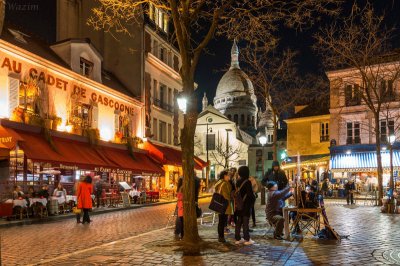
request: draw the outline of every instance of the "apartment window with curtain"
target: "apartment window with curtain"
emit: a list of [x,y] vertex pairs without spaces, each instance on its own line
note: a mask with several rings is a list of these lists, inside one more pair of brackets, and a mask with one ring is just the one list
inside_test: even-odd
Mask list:
[[171,124],[168,124],[168,144],[172,144],[172,128]]
[[80,60],[80,74],[87,77],[90,77],[92,72],[93,67],[93,63],[81,57]]
[[358,122],[348,122],[346,125],[347,136],[346,137],[346,144],[359,144],[361,143],[360,134],[360,123]]
[[155,118],[153,118],[153,138],[154,140],[158,140],[158,133],[157,135],[158,131],[158,120]]
[[346,85],[345,90],[345,105],[347,106],[351,106],[360,105],[361,103],[361,95],[360,88],[358,84],[353,84],[355,85]]
[[395,134],[394,127],[394,120],[383,120],[381,121],[380,122],[380,126],[381,142],[386,143],[388,142],[389,135],[390,136]]
[[166,122],[162,121],[159,121],[159,141],[164,142],[162,143],[167,143],[167,127]]
[[154,79],[153,82],[153,103],[155,103],[155,102],[158,98],[158,84],[157,80]]

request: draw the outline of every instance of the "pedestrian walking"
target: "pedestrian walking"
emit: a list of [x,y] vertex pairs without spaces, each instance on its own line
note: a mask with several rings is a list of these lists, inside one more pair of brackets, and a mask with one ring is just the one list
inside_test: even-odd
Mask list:
[[270,170],[265,174],[265,176],[262,181],[263,186],[267,186],[268,182],[270,181],[274,181],[278,186],[278,190],[282,190],[287,187],[288,183],[288,180],[284,171],[280,169],[280,165],[278,161],[273,161],[272,165],[272,169],[268,169]]
[[[237,169],[233,167],[229,170],[230,181],[229,179],[229,181],[231,185],[232,189],[231,194],[231,198],[233,198],[234,191],[235,191],[237,176]],[[234,227],[237,221],[237,218],[234,212],[233,214],[228,217],[227,226],[230,225]],[[229,230],[230,229],[226,228],[226,231],[229,232]]]
[[267,185],[268,192],[267,194],[266,215],[268,221],[275,226],[274,238],[280,240],[284,239],[282,237],[284,225],[284,221],[282,209],[284,206],[284,201],[288,198],[292,196],[292,189],[289,187],[287,187],[282,190],[278,190],[278,184],[273,181],[269,181]]
[[89,216],[89,212],[93,205],[92,202],[92,198],[91,196],[93,193],[92,177],[88,175],[89,176],[86,176],[82,183],[81,181],[78,186],[77,193],[78,203],[77,208],[83,210],[83,220],[82,222],[83,224],[92,222],[91,221]]
[[353,195],[356,188],[355,187],[354,181],[351,179],[345,184],[345,188],[347,204],[348,206],[350,202],[352,206],[354,203],[354,195]]
[[[239,179],[237,180],[235,194],[235,211],[237,215],[237,222],[235,226],[235,237],[236,241],[235,244],[240,244],[244,242],[245,245],[251,245],[255,243],[250,237],[249,230],[249,226],[250,212],[255,200],[255,198],[252,187],[251,183],[249,180],[249,168],[246,166],[241,166],[238,170]],[[243,240],[241,237],[241,231],[243,227]]]
[[[258,195],[257,196],[258,190],[258,184],[256,178],[252,176],[250,176],[249,180],[250,180],[252,187],[254,195],[255,195],[255,199],[257,199]],[[252,227],[256,227],[256,223],[255,208],[255,200],[251,209],[251,213],[253,225]],[[252,232],[251,228],[249,231]]]
[[[101,178],[102,177],[98,177],[98,178],[95,184],[95,191],[96,203],[98,209],[100,206],[101,200],[103,189],[103,182]],[[103,203],[103,208],[104,206],[104,201]]]
[[218,228],[218,241],[224,243],[226,242],[224,235],[224,230],[226,226],[228,215],[233,215],[231,194],[232,188],[230,182],[229,183],[230,178],[228,170],[223,170],[219,175],[219,180],[216,184],[215,187],[215,191],[222,195],[228,202],[228,206],[225,212],[226,213],[220,213],[219,215]]
[[183,178],[179,178],[177,186],[177,203],[176,207],[177,217],[175,227],[175,238],[178,239],[182,239],[184,234],[183,227],[183,201]]

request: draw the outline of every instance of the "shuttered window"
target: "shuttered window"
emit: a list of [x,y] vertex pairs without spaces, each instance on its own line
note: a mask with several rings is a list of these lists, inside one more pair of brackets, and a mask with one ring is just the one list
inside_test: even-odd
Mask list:
[[18,107],[19,103],[19,80],[11,77],[7,77],[9,78],[9,114],[11,115],[15,109],[16,108]]

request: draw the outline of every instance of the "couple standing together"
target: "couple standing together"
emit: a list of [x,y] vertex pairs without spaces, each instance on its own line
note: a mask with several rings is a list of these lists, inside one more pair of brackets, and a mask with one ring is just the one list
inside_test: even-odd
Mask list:
[[[235,244],[239,244],[243,243],[246,245],[251,245],[255,243],[250,237],[249,225],[250,215],[254,206],[255,200],[256,198],[253,189],[252,182],[249,180],[250,176],[250,172],[248,166],[241,166],[238,170],[238,178],[235,185],[232,181],[231,183],[230,172],[227,170],[222,171],[219,176],[219,180],[215,186],[215,191],[222,195],[228,202],[228,204],[225,213],[219,214],[218,232],[219,242],[226,242],[224,235],[224,230],[227,224],[228,215],[233,215],[236,217],[235,226]],[[237,201],[234,207],[232,205],[232,198],[239,199],[242,201],[239,208]],[[243,238],[241,238],[241,231],[243,227]],[[236,186],[234,190],[232,186]]]
[[[227,223],[227,216],[234,214],[237,218],[235,225],[235,244],[240,244],[251,245],[255,243],[250,237],[249,223],[251,211],[254,211],[254,204],[256,199],[254,191],[254,187],[249,179],[249,168],[246,166],[241,166],[238,170],[238,179],[236,180],[235,189],[233,189],[228,170],[220,172],[219,180],[215,187],[215,191],[222,195],[229,203],[227,208],[224,214],[219,214],[218,232],[219,238],[219,242],[226,242],[224,236],[224,229]],[[286,199],[292,196],[292,190],[288,185],[288,180],[284,172],[280,169],[279,162],[274,161],[271,169],[266,174],[261,183],[268,188],[266,212],[267,220],[276,226],[274,234],[275,239],[282,239],[283,223],[284,221],[282,213],[282,208]],[[234,209],[232,206],[231,198],[234,198]],[[243,238],[241,238],[241,231],[243,228]],[[234,195],[232,197],[232,191],[234,191]],[[242,202],[238,203],[238,199]],[[241,205],[239,209],[238,205]]]

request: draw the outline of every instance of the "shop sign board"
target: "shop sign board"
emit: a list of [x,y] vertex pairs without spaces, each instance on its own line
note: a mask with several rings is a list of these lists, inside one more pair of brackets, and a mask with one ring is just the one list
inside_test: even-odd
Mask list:
[[110,173],[117,174],[132,175],[133,173],[133,171],[131,170],[127,170],[115,168],[99,167],[97,167],[93,170],[97,172]]

